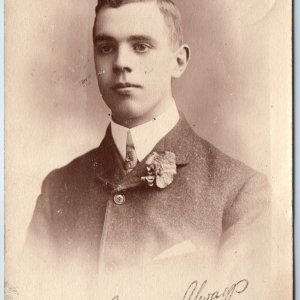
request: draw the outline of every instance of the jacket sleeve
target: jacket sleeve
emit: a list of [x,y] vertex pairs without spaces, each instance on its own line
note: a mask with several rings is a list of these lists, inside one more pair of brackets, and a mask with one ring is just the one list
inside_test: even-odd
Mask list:
[[271,257],[272,243],[271,220],[270,187],[265,176],[259,173],[255,173],[246,180],[240,189],[230,206],[225,209],[223,216],[223,232],[220,246],[218,266],[218,273],[222,281],[235,282],[244,279],[248,279],[249,285],[247,293],[243,293],[245,299],[268,299],[267,294],[267,288],[270,284],[271,272]]
[[31,251],[37,252],[34,254],[39,257],[43,255],[49,255],[53,247],[53,236],[52,232],[53,228],[52,223],[52,205],[51,200],[55,191],[56,187],[55,180],[55,171],[51,172],[43,182],[41,192],[37,199],[35,207],[31,221],[28,228],[27,239],[26,238],[25,251],[28,246]]
[[55,173],[53,172],[47,176],[42,185],[41,194],[38,196],[32,218],[29,226],[20,264],[22,278],[19,279],[20,283],[21,292],[23,299],[38,299],[44,289],[46,290],[45,286],[49,280],[49,276],[52,276],[54,268],[53,262],[54,264],[55,250],[53,236],[52,232],[53,228],[52,219],[52,209],[51,196],[52,192],[55,187]]

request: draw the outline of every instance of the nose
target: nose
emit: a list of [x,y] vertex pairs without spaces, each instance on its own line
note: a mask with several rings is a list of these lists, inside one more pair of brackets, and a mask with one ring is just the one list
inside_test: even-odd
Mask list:
[[120,45],[116,54],[113,66],[113,70],[117,73],[128,72],[132,72],[131,62],[131,58],[130,49],[124,45],[125,46]]

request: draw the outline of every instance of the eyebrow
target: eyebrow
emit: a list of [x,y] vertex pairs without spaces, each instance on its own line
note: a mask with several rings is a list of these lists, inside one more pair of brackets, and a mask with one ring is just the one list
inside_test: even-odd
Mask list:
[[134,35],[129,37],[129,41],[144,41],[154,44],[156,43],[155,39],[152,38],[152,37],[145,35]]
[[[133,35],[128,38],[128,41],[133,42],[139,41],[148,42],[154,44],[156,44],[156,40],[151,37],[146,35]],[[106,34],[98,34],[100,35],[96,35],[93,40],[94,44],[101,42],[114,42],[118,41],[113,37]]]
[[99,42],[114,41],[116,41],[116,39],[108,35],[104,34],[98,34],[100,35],[96,35],[93,40],[94,44],[95,44]]

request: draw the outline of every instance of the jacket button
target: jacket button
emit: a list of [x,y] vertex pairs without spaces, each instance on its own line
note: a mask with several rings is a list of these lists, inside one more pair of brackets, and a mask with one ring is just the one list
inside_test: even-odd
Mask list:
[[125,196],[120,194],[116,194],[118,195],[114,195],[114,201],[117,205],[121,205],[125,203]]

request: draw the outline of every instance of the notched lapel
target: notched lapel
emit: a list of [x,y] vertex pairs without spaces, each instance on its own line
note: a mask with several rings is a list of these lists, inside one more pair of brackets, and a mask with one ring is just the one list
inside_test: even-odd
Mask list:
[[162,139],[158,143],[151,152],[162,152],[169,151],[174,153],[176,157],[176,162],[177,166],[183,166],[188,164],[192,148],[193,141],[192,138],[192,134],[193,132],[186,120],[184,116],[180,113],[180,118],[178,122],[174,128]]

